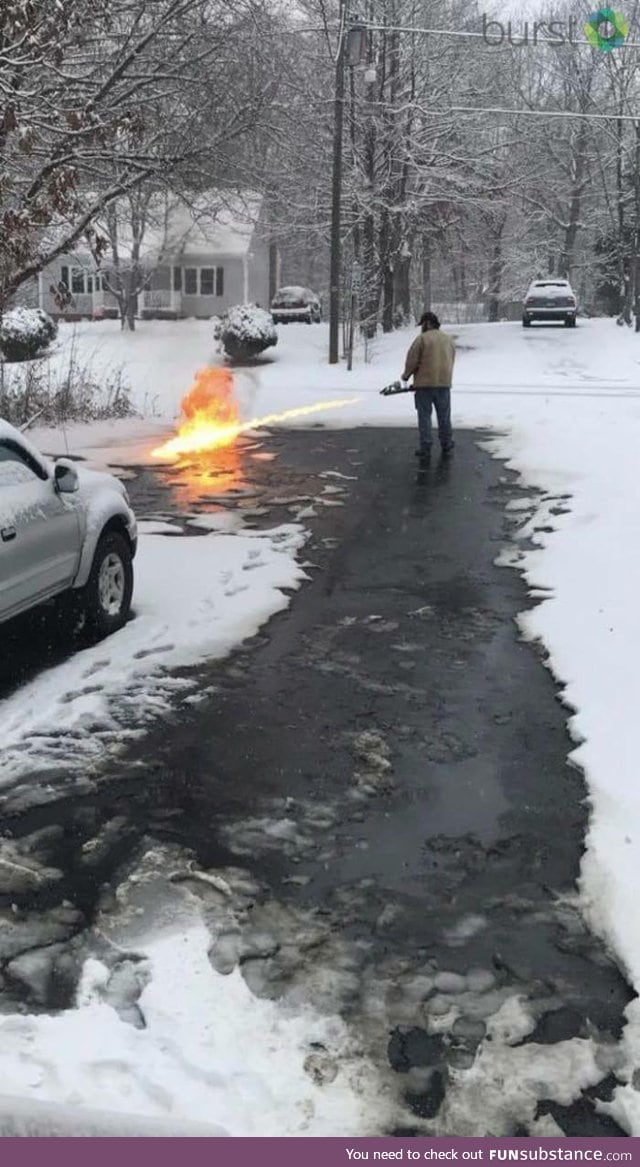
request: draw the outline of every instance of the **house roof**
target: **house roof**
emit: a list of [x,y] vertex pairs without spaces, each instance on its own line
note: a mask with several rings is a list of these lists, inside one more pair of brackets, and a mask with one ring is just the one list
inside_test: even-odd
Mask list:
[[250,247],[262,206],[262,197],[255,194],[246,194],[222,201],[218,198],[205,195],[189,206],[181,203],[171,208],[167,216],[166,232],[151,231],[148,242],[150,252],[156,250],[165,257],[182,258],[203,254],[227,256],[247,254]]
[[[166,195],[159,195],[151,210],[142,245],[142,259],[154,263],[202,256],[219,257],[241,256],[248,253],[262,209],[263,197],[255,192],[229,193],[212,190],[194,196],[191,200],[169,201]],[[132,254],[132,235],[126,199],[122,199],[118,229],[118,246],[121,257],[126,258]],[[81,261],[90,259],[90,251],[85,241],[78,241],[72,253]],[[97,230],[106,233],[105,218],[96,222]]]

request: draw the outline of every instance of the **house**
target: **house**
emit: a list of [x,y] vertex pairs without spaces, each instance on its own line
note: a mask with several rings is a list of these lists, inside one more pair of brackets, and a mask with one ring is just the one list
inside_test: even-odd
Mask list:
[[[158,200],[140,242],[140,264],[146,273],[145,285],[138,296],[137,315],[147,319],[210,318],[239,303],[253,302],[268,307],[277,277],[277,260],[267,237],[263,198],[253,193],[230,196],[208,191],[191,202]],[[70,319],[117,314],[117,303],[107,286],[114,259],[107,252],[98,270],[86,243],[81,243],[72,254],[61,256],[39,275],[37,289],[31,288],[28,299],[57,318]],[[124,205],[118,227],[120,264],[131,263],[131,235]],[[56,288],[62,285],[70,294],[70,302],[63,308],[56,298]]]

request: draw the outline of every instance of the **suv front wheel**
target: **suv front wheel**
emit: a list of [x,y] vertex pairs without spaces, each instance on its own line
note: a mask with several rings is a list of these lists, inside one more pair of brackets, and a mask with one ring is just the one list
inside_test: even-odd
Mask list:
[[129,617],[133,587],[133,571],[132,552],[127,538],[118,531],[109,531],[101,537],[96,550],[89,579],[82,595],[85,627],[98,639],[105,637],[123,627]]

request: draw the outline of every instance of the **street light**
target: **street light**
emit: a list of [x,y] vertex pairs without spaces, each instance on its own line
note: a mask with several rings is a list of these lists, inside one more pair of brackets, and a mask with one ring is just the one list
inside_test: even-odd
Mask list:
[[340,290],[341,270],[341,213],[342,191],[342,157],[345,87],[345,58],[350,68],[358,68],[365,54],[367,31],[366,26],[355,15],[348,19],[347,12],[348,0],[340,0],[340,37],[336,60],[334,115],[331,230],[330,281],[329,364],[337,364],[339,359]]

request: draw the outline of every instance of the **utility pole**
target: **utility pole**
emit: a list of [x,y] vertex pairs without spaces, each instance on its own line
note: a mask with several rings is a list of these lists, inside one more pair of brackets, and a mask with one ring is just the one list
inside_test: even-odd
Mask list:
[[635,333],[640,332],[640,121],[636,121],[634,126],[635,134],[634,169],[634,200],[635,206],[633,273],[634,301]]
[[329,364],[337,364],[339,359],[341,260],[341,228],[343,160],[343,137],[345,94],[345,69],[347,61],[352,71],[360,66],[365,53],[367,34],[362,20],[348,13],[349,0],[340,0],[340,38],[337,52],[335,82],[333,160],[330,274],[330,329]]
[[341,271],[341,212],[342,190],[343,136],[345,85],[345,61],[347,14],[347,0],[340,0],[339,41],[336,60],[334,114],[332,195],[330,271],[329,364],[338,364],[339,358],[340,291]]

